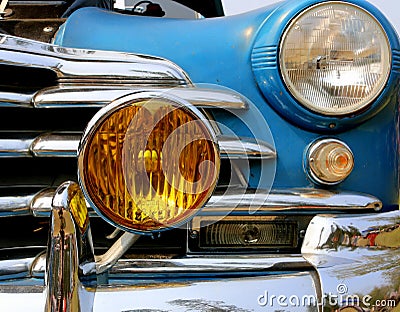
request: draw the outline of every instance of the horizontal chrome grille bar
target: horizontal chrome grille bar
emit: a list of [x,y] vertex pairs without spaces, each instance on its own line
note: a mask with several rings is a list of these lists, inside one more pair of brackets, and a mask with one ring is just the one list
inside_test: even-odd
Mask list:
[[77,107],[101,107],[120,97],[139,91],[157,91],[161,94],[165,93],[185,99],[193,105],[202,108],[243,109],[248,109],[247,100],[238,94],[231,91],[227,91],[198,88],[173,88],[157,89],[153,88],[149,89],[145,87],[137,88],[133,87],[127,88],[120,87],[96,86],[75,86],[63,85],[63,86],[44,89],[38,92],[33,96],[32,101],[33,105],[38,108]]
[[238,138],[220,135],[221,136],[217,136],[218,142],[220,149],[221,154],[221,158],[230,159],[274,159],[278,156],[275,150],[272,146],[265,142],[260,140],[256,140],[249,138]]
[[[107,51],[101,51],[67,48],[16,37],[0,34],[0,66],[10,69],[15,77],[11,79],[17,79],[19,89],[26,87],[28,91],[20,91],[12,92],[16,80],[10,83],[10,90],[4,88],[0,95],[0,107],[34,107],[33,97],[35,92],[47,87],[61,88],[67,85],[77,87],[102,86],[106,89],[112,86],[128,89],[134,86],[165,87],[192,86],[191,81],[183,70],[173,63],[165,59],[150,56]],[[42,86],[40,81],[40,77],[45,77],[46,85]],[[6,88],[8,79],[3,79],[2,83]],[[27,82],[36,86],[26,86]],[[45,76],[36,76],[40,74]]]
[[11,133],[3,132],[0,136],[0,158],[19,157],[76,157],[79,143],[81,137],[81,133],[55,133],[31,134],[26,134],[20,133],[19,135]]
[[[159,274],[185,274],[215,273],[222,272],[227,274],[235,272],[261,272],[286,269],[291,270],[302,268],[312,268],[301,256],[293,255],[283,255],[278,257],[269,255],[245,256],[235,255],[235,257],[229,257],[225,256],[221,257],[215,256],[211,257],[207,256],[188,256],[183,258],[169,259],[119,259],[108,273],[112,275],[118,275]],[[19,260],[22,269],[29,260],[30,264],[30,272],[33,277],[39,277],[44,275],[46,258],[46,254],[40,254],[33,262],[33,259],[23,259]],[[2,275],[9,275],[12,272],[0,271],[0,280]],[[13,261],[18,264],[18,260]],[[2,263],[0,260],[0,270]],[[18,272],[22,271],[19,268]]]
[[[17,157],[76,157],[79,144],[81,137],[81,133],[47,133],[34,135],[26,133],[25,138],[20,134],[18,140],[16,134],[4,132],[0,136],[0,158]],[[246,138],[233,138],[225,136],[218,136],[218,142],[220,147],[222,159],[270,159],[276,157],[276,152],[269,144],[262,141],[256,141]]]
[[[330,192],[325,190],[313,189],[299,189],[273,190],[269,193],[265,192],[255,192],[251,190],[246,191],[238,189],[236,193],[222,194],[214,194],[203,209],[201,214],[224,214],[231,211],[246,213],[252,212],[269,213],[277,214],[298,213],[304,212],[309,213],[363,211],[379,211],[382,207],[382,203],[375,197],[371,195],[353,192]],[[50,214],[52,200],[55,190],[50,188],[36,193],[17,196],[0,196],[0,217],[5,217],[23,215],[33,215],[39,217],[48,217]],[[91,216],[97,215],[87,203]]]
[[5,35],[0,35],[0,42],[1,64],[6,64],[16,66],[30,66],[40,68],[46,68],[55,72],[59,80],[72,82],[76,79],[96,79],[105,80],[121,84],[125,79],[130,82],[137,81],[153,82],[156,83],[165,80],[175,81],[175,84],[190,84],[188,77],[178,66],[167,60],[160,58],[150,56],[120,52],[102,51],[68,48],[58,46],[39,42],[22,38]]
[[233,190],[226,194],[215,194],[211,197],[203,211],[205,213],[229,211],[233,210],[238,211],[263,212],[268,211],[275,212],[304,211],[308,212],[312,211],[316,212],[321,211],[337,211],[364,210],[370,210],[379,211],[382,207],[382,202],[372,195],[354,192],[337,191],[337,192],[318,189],[298,188],[300,189],[273,190],[269,193],[264,191],[248,191],[244,194],[241,190],[235,191]]

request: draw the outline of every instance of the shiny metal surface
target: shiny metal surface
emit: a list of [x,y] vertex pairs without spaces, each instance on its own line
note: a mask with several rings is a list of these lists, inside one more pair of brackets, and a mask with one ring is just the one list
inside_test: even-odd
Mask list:
[[[2,65],[27,67],[31,70],[37,69],[48,70],[49,75],[55,77],[54,86],[69,85],[81,84],[83,86],[105,86],[109,89],[111,85],[118,87],[137,85],[147,85],[163,87],[172,87],[192,84],[187,76],[181,69],[171,62],[160,58],[116,52],[96,51],[66,48],[11,36],[0,34],[0,56]],[[7,106],[33,106],[35,95],[1,92],[0,105]],[[64,97],[65,102],[70,100]]]
[[2,133],[0,140],[0,157],[8,158],[13,157],[76,157],[77,150],[81,134],[76,132],[74,133],[22,133],[17,134],[15,133]]
[[314,266],[320,276],[323,293],[337,295],[344,300],[349,296],[358,296],[360,302],[365,301],[368,305],[364,307],[371,309],[378,300],[386,300],[385,303],[397,305],[397,310],[400,306],[399,286],[400,272],[398,264],[400,260],[400,211],[393,211],[388,213],[359,215],[327,215],[315,216],[311,222],[305,236],[302,251],[303,257]]
[[77,149],[79,144],[80,134],[73,134],[71,133],[67,134],[63,134],[51,133],[41,135],[35,139],[30,147],[30,150],[33,156],[38,157],[54,157],[55,154],[58,157],[75,157]]
[[125,253],[138,239],[141,235],[125,232],[111,247],[107,252],[100,256],[96,256],[96,271],[98,275],[112,268],[117,262]]
[[2,133],[0,139],[0,157],[27,157],[31,156],[30,152],[30,148],[35,138],[35,134],[23,133],[16,135],[6,133]]
[[85,302],[92,300],[91,296],[85,294],[79,278],[86,275],[87,276],[95,273],[93,248],[91,237],[89,222],[85,201],[78,185],[73,182],[67,182],[59,186],[53,199],[51,216],[50,232],[47,253],[47,257],[45,281],[46,291],[46,306],[45,311],[86,311],[84,307],[89,304]]
[[264,255],[250,255],[242,256],[238,255],[232,256],[190,256],[182,258],[170,259],[122,259],[110,270],[110,274],[155,274],[188,275],[196,273],[223,274],[227,275],[233,272],[242,273],[271,271],[284,269],[293,270],[300,268],[310,268],[309,263],[300,256],[292,255],[275,256],[266,254]]
[[203,211],[205,213],[210,212],[239,210],[250,211],[265,211],[282,212],[286,213],[292,211],[316,211],[339,211],[362,210],[372,210],[376,211],[382,209],[382,204],[379,199],[371,195],[353,192],[337,192],[311,188],[309,189],[270,190],[271,192],[254,191],[248,190],[244,192],[241,190],[233,190],[228,193],[222,194],[214,194],[210,199]]
[[221,153],[221,158],[232,159],[274,159],[277,157],[277,153],[271,145],[265,142],[259,140],[255,140],[248,138],[235,138],[221,135],[217,137],[217,138]]
[[[199,255],[187,256],[180,258],[159,258],[161,259],[150,258],[118,259],[108,272],[109,278],[120,278],[124,277],[130,279],[130,276],[135,279],[139,274],[152,276],[156,274],[168,275],[172,277],[183,276],[189,276],[193,274],[211,274],[228,275],[234,272],[243,274],[286,269],[289,270],[305,269],[306,268],[311,269],[312,267],[301,255],[283,255],[259,254],[257,255],[251,255],[219,256],[215,255],[211,256],[203,256]],[[31,263],[31,276],[36,277],[42,277],[45,271],[44,267],[46,255],[42,254],[35,258],[29,259]],[[20,265],[23,264],[22,260],[15,261]],[[4,266],[0,260],[0,267]],[[28,271],[26,271],[26,276],[29,276]]]
[[[89,287],[86,291],[91,293],[94,299],[92,308],[94,312],[111,311],[137,312],[142,311],[227,311],[234,312],[257,311],[282,311],[282,307],[279,307],[276,296],[271,307],[266,301],[273,295],[277,296],[281,295],[286,297],[295,296],[302,298],[316,297],[316,292],[314,284],[315,279],[311,271],[302,270],[298,272],[276,272],[276,274],[235,278],[235,276],[218,278],[194,279],[144,281],[131,285],[115,284],[99,286],[95,289]],[[39,287],[16,286],[11,289],[6,286],[0,286],[0,302],[6,306],[12,306],[15,311],[43,311],[43,298]],[[304,307],[295,307],[288,305],[283,311],[304,311]],[[308,306],[307,311],[318,311],[317,306]]]
[[[35,198],[36,194],[26,194],[28,195],[23,195],[15,196],[17,195],[4,196],[0,197],[0,217],[6,217],[24,215],[31,215],[31,204]],[[48,217],[51,205],[51,202],[46,204],[46,213]]]
[[[224,212],[235,210],[249,211],[249,209],[267,212],[282,213],[305,211],[308,212],[340,212],[372,210],[377,211],[381,209],[382,203],[375,197],[371,195],[354,192],[331,192],[326,190],[316,189],[299,189],[273,190],[269,193],[265,192],[240,189],[233,189],[228,193],[221,193],[217,192],[212,196],[203,209],[203,213]],[[54,196],[54,189],[48,188],[36,193],[23,196],[0,196],[0,217],[23,215],[33,215],[39,217],[48,217],[50,214],[52,197]],[[88,203],[86,203],[90,215],[95,217],[96,213],[92,209]]]
[[[77,133],[67,132],[65,133],[46,133],[34,135],[32,134],[21,134],[18,139],[0,138],[0,158],[19,157],[76,157],[78,148],[82,133]],[[276,158],[276,152],[268,143],[258,140],[257,141],[244,137],[236,138],[225,136],[218,136],[217,140],[220,147],[220,155],[222,159],[271,159]],[[12,132],[8,137],[16,137]]]
[[4,260],[0,261],[0,281],[8,279],[25,278],[30,276],[30,270],[35,258],[24,258],[20,259],[16,259]]
[[200,88],[183,88],[161,89],[154,88],[149,89],[144,86],[139,87],[131,86],[127,87],[115,86],[99,86],[83,85],[75,86],[63,86],[47,88],[37,92],[31,99],[35,107],[42,108],[69,107],[101,107],[120,97],[127,95],[133,92],[144,91],[155,91],[180,97],[191,103],[193,105],[202,108],[242,109],[248,109],[247,100],[239,94],[231,90],[222,90],[199,87]]

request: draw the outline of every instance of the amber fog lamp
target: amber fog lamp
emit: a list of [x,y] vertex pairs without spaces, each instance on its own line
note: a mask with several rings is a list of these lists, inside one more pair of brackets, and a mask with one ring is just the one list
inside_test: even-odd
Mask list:
[[307,154],[307,165],[308,173],[313,180],[319,183],[329,185],[337,184],[347,178],[353,169],[354,165],[354,160],[353,153],[347,145],[339,140],[333,139],[323,139],[315,142],[309,147]]
[[80,183],[87,199],[97,212],[109,222],[125,230],[137,233],[148,233],[182,225],[191,219],[205,204],[214,190],[219,172],[220,162],[218,145],[212,127],[199,110],[177,98],[146,92],[123,97],[100,110],[90,122],[85,132],[79,148],[78,165]]

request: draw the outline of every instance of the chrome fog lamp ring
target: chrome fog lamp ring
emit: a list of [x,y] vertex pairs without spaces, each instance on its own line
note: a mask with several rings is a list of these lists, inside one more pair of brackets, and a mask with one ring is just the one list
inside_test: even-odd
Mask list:
[[149,234],[183,225],[199,212],[211,196],[218,180],[220,164],[220,155],[215,132],[211,124],[200,111],[181,98],[154,91],[146,91],[133,93],[118,99],[101,109],[88,124],[81,141],[78,152],[78,176],[81,187],[88,202],[107,222],[126,231],[138,234]]
[[388,37],[383,27],[375,17],[362,8],[354,4],[335,1],[329,1],[314,5],[304,10],[291,20],[282,37],[279,48],[279,67],[283,81],[291,95],[303,106],[313,112],[325,116],[340,116],[356,114],[365,110],[381,93],[388,81],[391,69],[391,50]]
[[313,142],[308,148],[306,154],[306,170],[311,180],[319,184],[328,185],[335,185],[346,179],[352,171],[354,167],[354,156],[349,146],[337,139],[331,138],[327,138],[325,139],[319,139]]

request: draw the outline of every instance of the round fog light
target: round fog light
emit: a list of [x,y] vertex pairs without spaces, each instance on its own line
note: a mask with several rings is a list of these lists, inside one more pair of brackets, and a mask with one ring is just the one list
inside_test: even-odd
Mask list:
[[307,154],[307,165],[308,173],[313,180],[321,184],[330,185],[338,184],[346,178],[351,172],[354,166],[354,159],[353,154],[348,146],[344,143],[336,139],[322,139],[313,143],[309,148]]
[[135,233],[148,233],[182,225],[192,218],[205,204],[214,190],[219,173],[219,150],[212,127],[200,111],[186,103],[182,99],[150,92],[140,92],[120,98],[99,111],[90,122],[85,132],[79,149],[78,164],[80,184],[88,201],[98,214],[113,225]]

